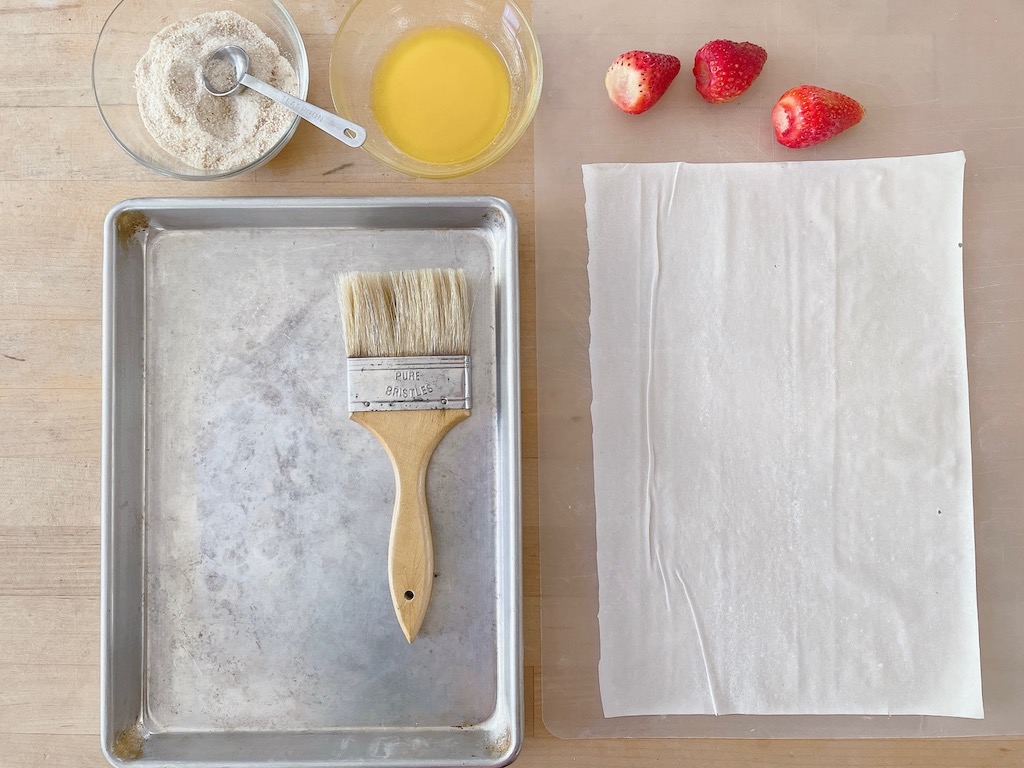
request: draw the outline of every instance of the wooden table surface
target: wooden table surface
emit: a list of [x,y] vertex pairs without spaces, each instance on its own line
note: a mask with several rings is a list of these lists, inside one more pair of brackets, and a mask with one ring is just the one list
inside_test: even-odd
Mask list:
[[[108,135],[93,102],[89,73],[95,39],[113,0],[0,0],[0,223],[0,528],[0,768],[103,766],[98,735],[101,224],[108,209],[122,199],[139,196],[493,194],[509,200],[521,220],[521,250],[524,503],[526,738],[519,765],[684,766],[1024,766],[1024,740],[868,741],[559,740],[544,730],[540,689],[540,596],[538,528],[533,216],[533,145],[529,136],[498,164],[467,179],[442,182],[410,179],[381,168],[363,152],[347,150],[306,124],[272,164],[236,180],[208,183],[177,182],[148,172],[125,155]],[[330,7],[312,0],[287,0],[308,47],[312,73],[311,101],[330,105],[325,73],[332,36],[348,3]]]

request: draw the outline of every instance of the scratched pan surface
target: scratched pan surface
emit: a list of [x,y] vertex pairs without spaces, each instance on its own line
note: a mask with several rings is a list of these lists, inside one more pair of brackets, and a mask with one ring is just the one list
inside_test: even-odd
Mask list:
[[[521,687],[517,239],[515,216],[505,202],[491,198],[259,199],[133,200],[114,207],[106,222],[104,292],[104,416],[101,723],[103,748],[112,762],[151,765],[502,765],[514,758],[521,740]],[[395,618],[387,586],[387,547],[394,492],[391,465],[375,438],[348,419],[344,347],[334,279],[339,271],[436,267],[464,267],[472,299],[472,417],[449,433],[434,455],[427,477],[437,564],[431,606],[417,641],[407,644]]]

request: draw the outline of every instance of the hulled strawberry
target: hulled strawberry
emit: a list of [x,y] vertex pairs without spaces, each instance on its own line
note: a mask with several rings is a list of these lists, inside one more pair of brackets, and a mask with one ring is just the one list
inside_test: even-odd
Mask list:
[[822,142],[859,123],[864,114],[863,106],[850,97],[838,92],[811,85],[800,85],[783,94],[773,108],[772,119],[776,138],[779,143],[790,148],[806,148]]
[[750,42],[739,43],[727,40],[715,40],[705,44],[695,54],[693,71],[696,89],[705,101],[712,103],[721,103],[733,99],[747,90],[760,73],[767,59],[767,53],[764,48]]
[[681,69],[681,61],[673,55],[636,50],[620,54],[606,72],[605,84],[610,100],[620,109],[630,114],[637,114],[647,111],[660,99]]

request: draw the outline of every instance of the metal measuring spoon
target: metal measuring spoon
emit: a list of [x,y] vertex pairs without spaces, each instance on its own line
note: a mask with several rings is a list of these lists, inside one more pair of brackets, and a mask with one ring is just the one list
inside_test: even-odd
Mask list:
[[[247,87],[282,105],[327,133],[352,147],[360,147],[366,139],[366,133],[364,128],[339,116],[308,103],[268,84],[248,73],[249,57],[245,50],[238,46],[230,45],[221,48],[210,55],[203,67],[203,83],[208,92],[219,97],[232,95]],[[221,78],[211,71],[222,62],[229,64],[234,76]],[[210,77],[212,73],[217,86],[224,86],[224,89],[215,88]]]

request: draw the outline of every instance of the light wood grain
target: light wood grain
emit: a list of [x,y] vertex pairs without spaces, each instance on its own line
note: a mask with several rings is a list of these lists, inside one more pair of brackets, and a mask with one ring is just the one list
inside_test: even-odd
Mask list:
[[436,446],[455,425],[469,417],[469,409],[448,410],[370,411],[352,413],[351,418],[374,434],[383,446],[393,466],[395,481],[395,500],[388,551],[389,583],[392,601],[398,621],[407,640],[412,643],[418,634],[428,609],[434,581],[434,551],[426,487],[427,468]]
[[0,331],[0,360],[2,360],[5,389],[90,389],[94,391],[100,387],[99,361],[95,353],[100,344],[100,323],[95,320],[71,320],[64,322],[33,320],[5,320]]
[[[148,172],[119,150],[106,131],[92,101],[90,70],[94,41],[115,0],[0,0],[0,137],[0,394],[0,765],[4,768],[98,768],[105,765],[98,743],[99,431],[99,329],[103,217],[113,204],[125,198],[153,196],[491,194],[509,199],[519,218],[521,295],[526,739],[519,766],[717,766],[855,766],[990,767],[1024,765],[1024,743],[1018,740],[810,742],[806,741],[604,740],[561,741],[548,734],[542,722],[539,550],[534,299],[533,143],[529,136],[499,163],[467,179],[435,182],[410,179],[378,166],[367,154],[343,149],[308,125],[303,127],[275,161],[244,178],[206,184],[175,182]],[[306,38],[313,71],[310,98],[330,106],[325,73],[332,35],[350,4],[313,0],[287,0]],[[1020,501],[1006,499],[997,508],[1015,514]],[[968,275],[968,283],[984,291],[984,275]],[[996,315],[970,319],[982,325]]]
[[13,414],[0,434],[0,458],[75,457],[96,457],[99,452],[99,406],[97,389],[81,389],[6,388],[0,391],[0,413]]
[[100,464],[98,456],[92,457],[53,456],[9,457],[0,458],[0,478],[6,478],[0,485],[0,509],[4,510],[0,518],[13,531],[35,526],[82,527],[97,524],[99,504],[99,474]]
[[0,733],[11,732],[42,735],[71,733],[76,734],[98,733],[98,707],[99,693],[97,667],[93,665],[52,665],[19,663],[12,665],[0,665],[0,679],[4,679],[4,686],[0,688]]
[[[99,532],[97,527],[63,526],[0,526],[0,552],[4,553],[0,566],[0,597],[92,597],[99,593]],[[5,627],[4,633],[11,631]]]
[[62,733],[36,734],[22,731],[14,732],[6,732],[0,729],[0,752],[3,756],[3,768],[39,768],[39,766],[76,766],[76,768],[109,768],[109,764],[100,753],[98,736],[93,734],[83,735]]
[[57,667],[72,665],[96,668],[99,654],[98,620],[99,602],[97,595],[89,594],[77,597],[34,595],[0,596],[0,626],[7,627],[6,641],[0,648],[0,664],[10,668],[27,663],[28,658],[34,666]]

